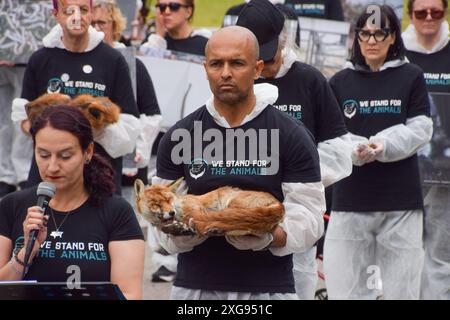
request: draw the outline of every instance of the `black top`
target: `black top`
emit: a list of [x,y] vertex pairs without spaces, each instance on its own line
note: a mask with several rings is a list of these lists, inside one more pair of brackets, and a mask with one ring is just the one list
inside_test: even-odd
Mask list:
[[226,16],[229,15],[235,16],[239,16],[239,15],[244,7],[246,6],[246,3],[242,3],[242,4],[235,5],[229,8],[225,14]]
[[407,51],[406,54],[410,62],[419,65],[423,71],[427,86],[429,92],[437,92],[450,93],[450,42],[443,49],[437,52],[429,54]]
[[[94,96],[107,96],[121,108],[122,112],[134,115],[139,118],[139,115],[133,93],[128,66],[121,53],[102,42],[95,48],[89,52],[77,53],[57,48],[41,48],[32,55],[28,63],[23,80],[22,97],[31,101],[46,93],[52,93],[56,92],[68,95],[72,97],[81,94],[90,94]],[[120,193],[122,165],[122,157],[112,159],[103,149],[100,145],[96,144],[96,150],[111,162],[115,171],[115,176],[117,192]],[[35,185],[41,181],[34,157],[27,185]]]
[[[408,63],[396,68],[391,68],[378,72],[365,72],[346,69],[337,73],[330,81],[331,86],[342,109],[348,132],[368,138],[387,128],[400,124],[405,124],[407,119],[422,115],[429,116],[430,107],[425,82],[421,70],[415,65]],[[415,153],[414,155],[401,161],[383,163],[378,161],[360,166],[354,166],[352,175],[340,181],[333,185],[333,201],[332,208],[336,211],[354,211],[358,212],[369,211],[415,210],[423,207],[417,157]]]
[[198,35],[183,39],[174,39],[167,35],[166,35],[165,39],[167,42],[167,49],[169,50],[188,53],[196,55],[205,56],[205,49],[208,38]]
[[308,17],[326,19],[343,21],[344,19],[343,11],[341,3],[339,0],[286,0],[284,5],[291,6],[295,10],[298,16],[304,16]]
[[[140,59],[136,59],[136,77],[137,103],[138,109],[140,114],[144,114],[148,116],[157,115],[161,114],[158,102],[156,96],[152,80],[144,64]],[[122,177],[122,185],[133,185],[136,179],[141,179],[146,186],[148,183],[148,168],[146,167],[139,169],[137,175],[133,177],[129,177],[124,175]]]
[[[162,139],[158,150],[157,167],[157,176],[164,179],[174,180],[183,176],[187,184],[189,193],[198,195],[206,193],[222,186],[233,186],[249,190],[267,191],[283,202],[282,182],[307,183],[320,181],[319,157],[313,139],[304,126],[282,112],[270,106],[266,107],[256,118],[234,129],[226,129],[217,124],[204,106],[180,121],[166,133]],[[269,251],[237,250],[222,237],[211,237],[191,251],[178,255],[178,267],[175,285],[187,288],[224,291],[290,293],[295,293],[293,274],[292,255],[280,257],[275,256]],[[236,140],[234,135],[239,136]]]
[[273,105],[278,109],[303,122],[313,135],[317,143],[341,136],[347,133],[343,118],[339,106],[333,93],[325,77],[316,69],[306,64],[299,62],[295,62],[287,73],[283,77],[275,79],[259,79],[256,83],[268,83],[277,86],[279,91],[279,95],[277,100]]
[[[62,236],[50,235],[56,230],[52,215],[49,219],[47,239],[41,246],[25,279],[49,282],[65,282],[73,272],[68,273],[68,267],[75,265],[80,268],[81,281],[110,281],[111,263],[107,245],[112,241],[121,241],[144,238],[132,208],[124,199],[118,196],[114,196],[105,199],[101,205],[95,207],[89,200],[68,214],[52,211]],[[15,248],[24,244],[23,229],[23,224],[29,207],[35,206],[37,202],[36,187],[10,194],[0,201],[0,235],[6,237],[12,241]]]

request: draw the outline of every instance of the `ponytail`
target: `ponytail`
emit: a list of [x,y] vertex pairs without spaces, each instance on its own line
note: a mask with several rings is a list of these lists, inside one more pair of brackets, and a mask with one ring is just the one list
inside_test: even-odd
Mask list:
[[90,198],[94,205],[98,205],[102,202],[104,198],[112,196],[115,191],[116,186],[114,180],[114,171],[110,163],[105,159],[96,153],[94,153],[92,157],[90,162],[85,164],[83,176],[84,176],[84,181],[85,187],[88,191],[90,195]]

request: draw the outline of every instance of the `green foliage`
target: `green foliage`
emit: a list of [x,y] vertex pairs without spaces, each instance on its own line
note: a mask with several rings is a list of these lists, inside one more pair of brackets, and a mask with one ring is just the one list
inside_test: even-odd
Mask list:
[[217,28],[221,26],[225,13],[228,9],[234,5],[239,4],[244,2],[244,0],[196,0],[195,3],[196,3],[195,14],[193,22],[193,27],[208,27]]

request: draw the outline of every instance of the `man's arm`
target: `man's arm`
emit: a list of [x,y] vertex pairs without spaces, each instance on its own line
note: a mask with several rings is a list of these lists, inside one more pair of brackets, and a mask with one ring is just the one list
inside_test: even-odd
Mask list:
[[[270,249],[271,253],[277,256],[282,256],[297,252],[304,252],[311,248],[320,238],[324,233],[323,214],[326,209],[324,191],[324,187],[320,181],[315,183],[283,183],[282,187],[284,196],[285,216],[284,221],[278,226],[283,230],[286,235],[285,246],[276,247],[275,238],[274,234],[274,241]],[[279,245],[283,244],[281,237]]]

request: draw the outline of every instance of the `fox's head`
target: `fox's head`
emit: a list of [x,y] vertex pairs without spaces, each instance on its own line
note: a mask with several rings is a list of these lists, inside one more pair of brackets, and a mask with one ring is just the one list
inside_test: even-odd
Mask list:
[[88,94],[84,94],[78,96],[71,101],[70,105],[80,108],[90,122],[92,127],[96,129],[101,129],[107,125],[112,124],[118,122],[121,110],[117,105],[112,102],[109,98],[105,97],[94,97]]
[[149,222],[155,225],[163,225],[175,219],[176,213],[174,207],[177,197],[175,193],[183,180],[183,178],[181,178],[168,185],[155,184],[145,188],[144,184],[140,179],[136,179],[134,186],[134,193],[138,212]]

